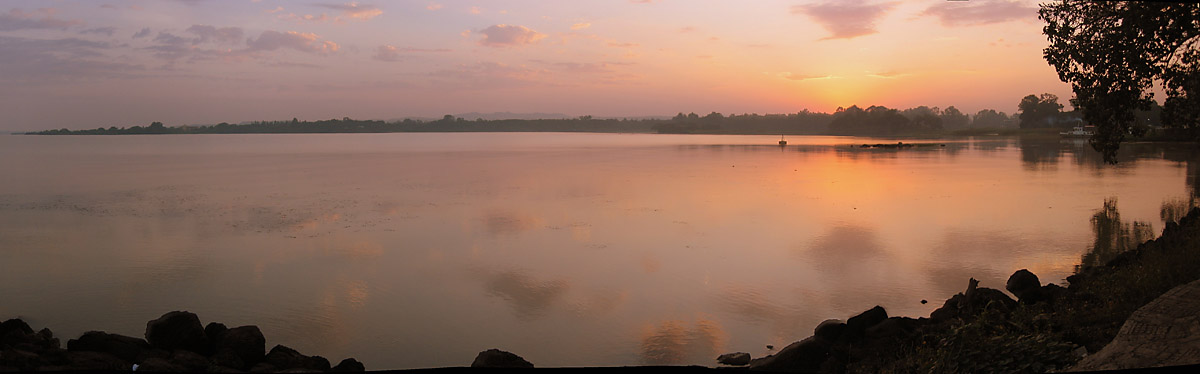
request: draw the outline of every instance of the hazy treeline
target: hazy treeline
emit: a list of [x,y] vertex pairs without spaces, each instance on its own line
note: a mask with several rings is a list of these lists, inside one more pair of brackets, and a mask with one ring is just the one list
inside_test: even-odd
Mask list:
[[[400,121],[358,120],[347,118],[312,121],[260,121],[237,124],[223,123],[212,125],[167,127],[158,122],[143,126],[97,128],[93,130],[51,130],[28,133],[46,135],[70,134],[87,135],[258,133],[372,133],[395,132],[588,132],[742,134],[852,135],[869,136],[930,135],[961,130],[977,129],[1056,128],[1066,129],[1082,125],[1081,115],[1075,111],[1065,112],[1054,94],[1026,95],[1018,104],[1018,113],[1011,114],[986,108],[973,114],[964,113],[953,106],[945,108],[921,106],[907,109],[896,109],[879,106],[838,108],[834,113],[804,111],[786,114],[732,114],[728,116],[715,112],[704,115],[680,113],[669,119],[598,119],[588,116],[559,119],[537,119],[471,120],[448,115],[438,120],[422,120],[406,119]],[[1150,110],[1137,113],[1139,126],[1158,127],[1161,107],[1154,105]]]

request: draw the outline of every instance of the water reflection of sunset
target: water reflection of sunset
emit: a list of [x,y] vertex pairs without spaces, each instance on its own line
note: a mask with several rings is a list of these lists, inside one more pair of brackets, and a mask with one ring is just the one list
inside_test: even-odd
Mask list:
[[[55,138],[86,154],[49,158],[37,168],[0,163],[0,174],[20,176],[0,197],[0,254],[23,264],[0,273],[0,291],[14,302],[0,305],[0,314],[18,304],[56,321],[55,333],[71,336],[91,327],[92,317],[72,314],[80,299],[102,311],[112,332],[137,335],[164,305],[230,324],[259,324],[274,343],[333,356],[353,356],[379,367],[459,366],[483,348],[502,347],[545,366],[662,363],[709,364],[714,351],[747,351],[760,357],[768,343],[780,347],[805,336],[824,318],[843,318],[881,304],[893,315],[923,316],[974,278],[997,289],[1014,270],[1028,267],[1045,282],[1060,282],[1092,247],[1091,217],[1111,199],[1123,222],[1145,222],[1158,232],[1163,212],[1195,196],[1196,154],[1167,146],[1132,145],[1117,168],[1097,163],[1082,145],[1011,138],[940,140],[795,137],[781,150],[777,136],[673,136],[606,134],[345,134],[328,138],[263,135],[259,143],[239,145],[222,136],[182,138],[105,137],[104,143],[70,144],[75,138]],[[142,174],[129,178],[121,148],[159,154]],[[863,149],[854,145],[897,142],[944,142],[946,146],[905,150]],[[44,291],[63,298],[39,297],[9,285],[42,278]],[[93,181],[87,189],[61,181],[62,172]]]

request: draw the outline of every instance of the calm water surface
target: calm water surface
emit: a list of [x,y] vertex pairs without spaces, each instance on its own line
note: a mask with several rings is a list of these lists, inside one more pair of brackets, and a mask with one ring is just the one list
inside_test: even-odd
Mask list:
[[1193,145],[1126,145],[1121,164],[1107,167],[1083,142],[1010,138],[936,140],[946,147],[897,150],[857,149],[850,145],[894,140],[830,137],[793,137],[783,149],[769,136],[468,133],[456,134],[205,135],[177,136],[0,136],[0,319],[23,317],[36,328],[49,327],[64,340],[95,329],[141,337],[147,321],[171,310],[192,310],[206,322],[259,325],[269,341],[337,361],[352,355],[373,369],[468,365],[479,350],[498,348],[518,353],[539,366],[713,364],[717,354],[743,350],[757,357],[808,335],[821,319],[846,317],[878,304],[894,315],[925,316],[974,277],[987,287],[1001,288],[1011,272],[1027,267],[1047,282],[1061,282],[1093,245],[1092,215],[1113,200],[1123,222],[1146,222],[1157,234],[1170,207],[1191,198],[1200,168]]

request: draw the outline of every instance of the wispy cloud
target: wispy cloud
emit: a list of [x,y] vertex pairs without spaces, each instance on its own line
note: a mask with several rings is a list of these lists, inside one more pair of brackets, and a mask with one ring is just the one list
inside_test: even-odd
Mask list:
[[290,49],[306,53],[321,54],[326,54],[337,52],[340,48],[338,44],[332,41],[322,40],[318,35],[311,33],[303,33],[294,31],[282,32],[268,30],[261,33],[258,38],[247,41],[248,51],[272,51],[280,49]]
[[784,72],[776,74],[776,75],[782,78],[795,81],[817,80],[830,79],[836,78],[835,76],[829,75],[814,75],[800,74],[789,72]]
[[284,9],[281,6],[266,12],[275,14],[278,19],[302,23],[305,22],[320,23],[327,22],[342,23],[348,21],[367,21],[383,14],[382,10],[376,6],[367,4],[360,4],[355,2],[341,4],[333,3],[323,3],[313,4],[314,6],[339,11],[334,17],[322,12],[318,15],[310,14],[298,14],[293,12],[283,13]]
[[478,32],[484,36],[477,43],[483,46],[500,47],[517,46],[533,44],[547,36],[523,26],[517,25],[511,25],[499,24],[488,27]]
[[443,5],[438,3],[431,3],[425,7],[427,10],[434,11],[443,8]]
[[19,8],[15,8],[6,13],[0,14],[0,31],[13,31],[27,29],[65,29],[72,26],[84,24],[79,20],[65,20],[59,19],[54,16],[57,11],[53,8],[40,8],[32,12],[27,12]]
[[874,24],[894,7],[894,3],[867,4],[859,2],[848,1],[846,2],[831,2],[809,5],[798,5],[791,7],[791,14],[803,14],[808,16],[832,34],[824,39],[848,39],[878,33]]
[[400,53],[398,48],[390,45],[382,45],[376,48],[376,52],[372,57],[373,59],[381,61],[392,62],[400,60]]
[[315,4],[318,6],[330,9],[341,11],[341,15],[336,19],[340,21],[344,17],[349,19],[361,21],[367,21],[380,15],[384,12],[374,5],[364,4],[360,4],[356,2],[341,4]]
[[81,34],[100,34],[108,36],[112,36],[116,31],[116,27],[110,26],[106,27],[100,27],[85,29],[78,32]]
[[579,30],[588,28],[592,25],[589,23],[584,22],[582,23],[578,23],[574,24],[569,28],[572,30]]
[[1004,0],[997,1],[943,2],[930,6],[921,14],[937,17],[943,25],[953,27],[999,23],[1021,19],[1036,20],[1037,8],[1018,1]]
[[0,36],[0,83],[8,84],[31,83],[44,83],[48,81],[106,78],[128,78],[137,76],[136,72],[145,68],[140,65],[135,65],[118,62],[114,62],[104,53],[114,48],[111,43],[91,41],[77,38],[53,39],[32,39]]
[[229,44],[235,44],[241,42],[243,34],[243,29],[236,27],[225,27],[219,28],[208,25],[193,25],[184,31],[197,35],[192,44],[211,42],[215,42]]
[[135,39],[146,37],[150,35],[151,33],[151,29],[147,27],[146,27],[137,32],[132,35],[132,38]]

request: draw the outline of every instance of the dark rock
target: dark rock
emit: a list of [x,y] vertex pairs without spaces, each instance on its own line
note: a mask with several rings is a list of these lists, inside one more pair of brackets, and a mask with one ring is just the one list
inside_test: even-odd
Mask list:
[[211,322],[204,327],[204,332],[207,338],[210,342],[210,345],[218,339],[220,335],[227,331],[228,331],[228,327],[221,323]]
[[202,326],[197,315],[184,311],[171,311],[157,319],[147,322],[145,340],[153,347],[172,351],[176,349],[183,349],[205,354],[209,344]]
[[534,365],[523,358],[515,354],[497,349],[489,349],[479,353],[471,365],[471,367],[498,368],[534,368]]
[[937,324],[953,318],[969,319],[988,309],[992,309],[1007,312],[1016,307],[1017,303],[1001,291],[984,287],[978,287],[978,281],[972,278],[966,291],[955,295],[946,301],[944,305],[931,313],[930,320]]
[[343,360],[337,365],[332,368],[331,371],[336,372],[365,372],[365,366],[360,362],[353,358],[348,358]]
[[208,372],[213,373],[243,373],[244,371],[228,367],[217,365],[208,367]]
[[1021,269],[1011,275],[1006,284],[1005,289],[1018,298],[1019,301],[1026,303],[1036,302],[1039,297],[1041,285],[1040,281],[1036,275],[1026,269]]
[[138,362],[142,360],[146,351],[150,350],[150,345],[143,339],[97,331],[88,331],[76,339],[67,340],[67,351],[85,351],[107,353],[129,362]]
[[886,310],[880,306],[876,306],[872,308],[848,319],[846,323],[846,327],[844,335],[848,335],[849,339],[856,339],[862,336],[868,328],[887,319],[888,317]]
[[782,349],[776,354],[752,360],[749,366],[750,370],[781,372],[792,372],[813,373],[818,372],[822,364],[828,358],[832,343],[825,339],[814,336],[803,340],[793,343]]
[[139,363],[136,371],[151,372],[179,372],[190,371],[176,365],[165,359],[161,358],[149,358]]
[[27,370],[48,364],[50,364],[42,359],[38,354],[29,351],[14,349],[7,349],[0,352],[0,365],[16,367],[17,368]]
[[0,336],[5,336],[14,332],[18,332],[24,335],[34,334],[34,332],[30,326],[21,319],[10,319],[0,323]]
[[296,368],[300,368],[321,371],[329,371],[331,368],[328,360],[319,356],[306,356],[288,347],[280,345],[276,345],[265,357],[264,361],[274,366],[280,370],[284,370]]
[[720,355],[717,359],[718,362],[725,365],[738,366],[748,365],[751,360],[751,354],[744,352],[737,352],[735,353],[729,353]]
[[1001,291],[989,288],[978,288],[975,297],[967,300],[969,304],[969,310],[972,316],[976,315],[986,309],[996,309],[1007,312],[1011,310],[1017,306],[1017,302]]
[[814,330],[814,335],[832,341],[837,340],[845,330],[846,325],[843,321],[836,319],[828,319],[817,325]]
[[237,370],[245,370],[254,364],[248,364],[239,357],[236,353],[231,350],[222,350],[209,357],[209,362],[214,366],[222,366],[236,369]]
[[1066,292],[1066,288],[1064,288],[1056,284],[1047,284],[1041,288],[1040,292],[1043,299],[1045,301],[1052,303],[1056,302],[1064,296]]
[[916,326],[917,321],[911,318],[905,317],[891,317],[867,329],[866,334],[868,339],[901,338],[911,336]]
[[23,321],[19,319],[10,319],[0,323],[0,348],[5,348],[12,347],[20,343],[29,341],[29,336],[34,334],[33,330]]
[[294,369],[290,369],[279,371],[277,372],[279,373],[318,373],[319,371],[314,370],[310,369],[300,368],[292,368]]
[[260,362],[249,369],[248,371],[252,373],[272,373],[280,370],[275,366],[267,362]]
[[91,351],[74,351],[68,352],[67,359],[71,368],[77,370],[115,370],[130,371],[132,368],[132,363],[128,362],[109,354]]
[[250,325],[229,329],[220,335],[213,345],[215,353],[214,358],[218,355],[234,355],[242,365],[231,365],[235,362],[227,357],[223,357],[222,365],[237,369],[244,370],[263,360],[265,353],[265,338],[257,326]]
[[173,364],[183,368],[188,371],[204,371],[211,365],[208,359],[196,353],[185,350],[177,350],[173,352],[169,361]]

